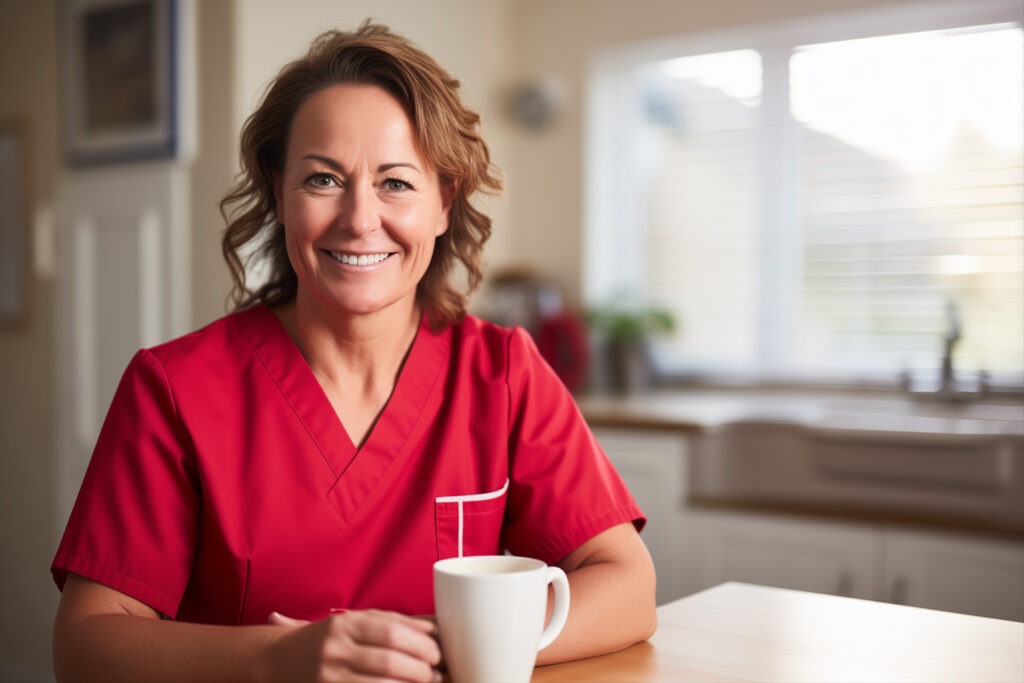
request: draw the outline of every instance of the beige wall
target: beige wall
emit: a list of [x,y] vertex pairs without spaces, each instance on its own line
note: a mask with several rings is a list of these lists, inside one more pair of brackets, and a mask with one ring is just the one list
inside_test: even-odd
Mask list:
[[196,102],[197,114],[195,162],[192,169],[191,302],[193,326],[199,327],[221,317],[226,311],[226,299],[230,286],[230,278],[221,253],[220,238],[224,226],[219,210],[219,202],[232,181],[237,165],[237,132],[234,126],[231,85],[235,79],[235,47],[236,43],[235,0],[202,0],[196,6]]
[[[54,345],[52,310],[54,287],[49,278],[32,276],[30,318],[22,329],[0,329],[0,558],[0,680],[44,680],[50,669],[50,632],[57,595],[47,571],[53,554],[55,417],[53,409],[55,379],[53,369]],[[54,180],[57,171],[56,40],[56,0],[21,1],[1,0],[0,5],[0,120],[16,118],[26,125],[30,140],[30,176],[35,208],[52,206],[55,193]]]

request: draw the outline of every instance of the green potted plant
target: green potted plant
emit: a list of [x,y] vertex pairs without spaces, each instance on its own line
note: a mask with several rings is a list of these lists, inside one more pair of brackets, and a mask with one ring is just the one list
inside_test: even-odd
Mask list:
[[652,367],[649,346],[649,340],[652,335],[672,333],[676,328],[675,318],[668,310],[655,307],[615,304],[587,311],[587,324],[598,336],[599,349],[598,358],[603,359],[610,389],[617,393],[635,393],[649,388],[652,380]]

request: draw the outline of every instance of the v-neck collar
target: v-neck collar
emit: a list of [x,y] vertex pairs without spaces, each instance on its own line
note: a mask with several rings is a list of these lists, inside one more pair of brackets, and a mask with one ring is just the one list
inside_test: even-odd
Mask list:
[[239,325],[251,345],[333,474],[333,482],[326,494],[344,521],[349,521],[397,458],[416,441],[413,437],[424,428],[424,416],[434,413],[443,397],[439,382],[447,365],[451,333],[450,327],[438,334],[432,332],[424,315],[390,398],[361,447],[357,449],[301,352],[274,313],[266,306],[258,306],[239,316]]

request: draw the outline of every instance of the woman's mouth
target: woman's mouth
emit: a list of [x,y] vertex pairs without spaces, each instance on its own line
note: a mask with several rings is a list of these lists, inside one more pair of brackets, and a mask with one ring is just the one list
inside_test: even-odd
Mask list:
[[337,261],[344,264],[361,266],[372,265],[379,263],[391,256],[393,254],[388,252],[369,254],[357,254],[333,251],[324,249],[323,251]]

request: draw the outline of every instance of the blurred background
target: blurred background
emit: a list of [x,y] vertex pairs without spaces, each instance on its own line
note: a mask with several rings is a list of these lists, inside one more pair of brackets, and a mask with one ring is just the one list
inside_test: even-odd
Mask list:
[[1024,47],[1021,0],[632,0],[346,0],[0,0],[0,665],[0,681],[50,681],[50,628],[58,595],[47,571],[116,382],[134,350],[183,334],[223,315],[230,281],[218,247],[223,223],[216,206],[237,172],[237,134],[270,78],[326,28],[353,28],[370,16],[409,37],[462,81],[465,101],[480,111],[494,160],[507,176],[507,196],[480,201],[496,222],[486,253],[491,274],[474,303],[474,312],[531,329],[652,519],[646,537],[659,569],[659,602],[731,578],[1024,620],[1024,275]]

